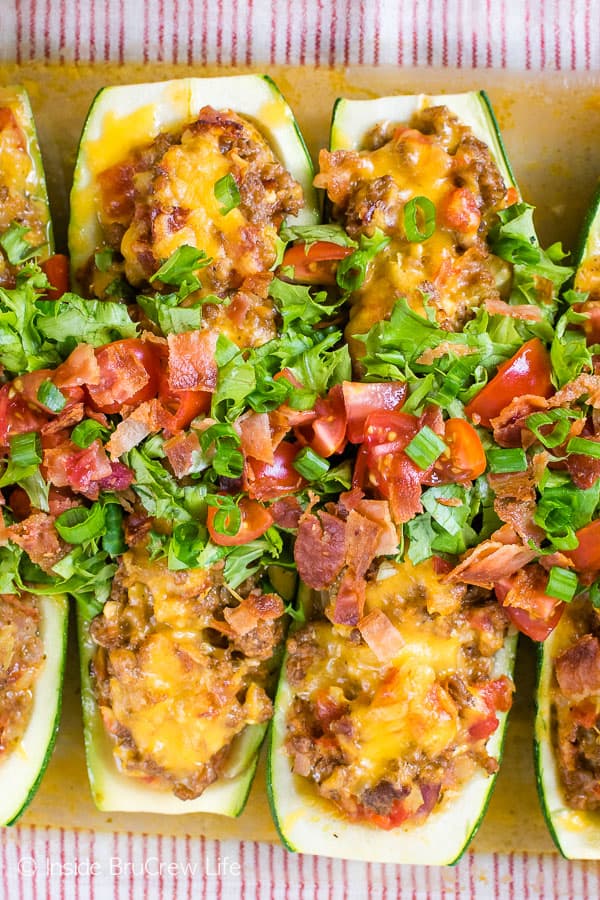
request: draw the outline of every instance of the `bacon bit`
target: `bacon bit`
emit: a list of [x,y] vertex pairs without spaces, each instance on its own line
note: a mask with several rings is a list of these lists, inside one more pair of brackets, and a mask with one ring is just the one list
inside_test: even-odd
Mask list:
[[536,439],[532,432],[527,428],[526,418],[537,411],[549,409],[549,401],[542,397],[534,395],[524,395],[514,399],[495,417],[490,420],[496,443],[505,448],[523,447],[526,449],[534,443]]
[[274,451],[270,425],[269,415],[266,413],[250,412],[237,421],[241,437],[241,444],[244,454],[269,464],[274,463]]
[[112,471],[110,475],[103,478],[98,482],[99,490],[120,492],[124,491],[131,486],[135,479],[134,472],[121,462],[110,462]]
[[453,508],[460,507],[463,505],[462,501],[458,498],[446,498],[440,497],[435,500],[440,505]]
[[123,341],[118,341],[102,347],[103,369],[104,375],[99,385],[94,387],[91,393],[94,404],[100,408],[105,407],[109,408],[116,403],[122,406],[127,403],[129,399],[145,388],[151,378],[142,361],[128,349],[127,342]]
[[339,588],[336,595],[333,610],[329,606],[325,613],[333,624],[348,625],[357,625],[361,618],[364,607],[366,594],[366,581],[362,578],[358,578],[351,570],[347,570],[342,578]]
[[590,697],[587,697],[571,707],[570,712],[574,723],[588,729],[595,727],[599,714],[596,700]]
[[86,343],[81,343],[72,352],[63,363],[59,365],[52,376],[52,380],[56,387],[60,389],[89,384],[96,385],[100,383],[100,370],[93,347]]
[[376,555],[376,552],[383,529],[377,522],[362,515],[353,509],[348,516],[345,531],[345,563],[357,578],[362,578],[365,574]]
[[217,384],[218,369],[215,357],[215,352],[218,335],[218,331],[211,329],[201,329],[179,334],[170,334],[167,339],[169,351],[168,362],[168,382],[170,390],[175,391],[202,391],[214,392]]
[[491,298],[487,298],[484,303],[485,310],[492,315],[501,315],[524,320],[537,322],[542,321],[543,317],[541,309],[537,306],[524,304],[520,305],[511,305],[499,299]]
[[288,529],[297,529],[298,525],[303,512],[302,508],[297,498],[292,496],[288,496],[275,501],[270,508],[272,514],[275,522],[278,526]]
[[54,487],[50,487],[48,501],[50,515],[55,518],[67,510],[80,505],[80,501],[69,491],[57,489]]
[[224,618],[236,635],[244,635],[255,629],[260,621],[272,621],[284,615],[284,606],[280,597],[275,594],[264,594],[257,589],[251,592],[236,608],[226,607],[223,611]]
[[380,530],[374,556],[390,555],[398,552],[398,534],[397,529],[392,520],[388,501],[382,500],[375,500],[359,499],[354,508],[359,514],[379,526]]
[[154,521],[152,518],[142,513],[133,513],[125,518],[124,525],[125,540],[129,548],[143,540],[151,529]]
[[346,553],[345,543],[346,523],[335,516],[325,511],[321,511],[315,515],[306,511],[300,521],[294,549],[294,557],[300,577],[308,586],[318,590],[328,587],[334,580],[344,565]]
[[424,472],[417,467],[404,453],[399,453],[394,463],[394,479],[390,481],[388,486],[390,507],[393,520],[398,524],[407,522],[423,511],[421,500],[421,489]]
[[[112,476],[112,467],[100,440],[96,440],[89,447],[75,452],[67,456],[64,460],[64,468],[67,480],[66,485],[92,499],[98,499],[101,481]],[[60,487],[65,485],[54,482],[55,486]]]
[[443,341],[434,348],[427,348],[416,360],[416,364],[426,365],[430,365],[436,360],[447,354],[450,354],[455,357],[461,357],[473,354],[477,350],[465,344],[458,344],[448,341]]
[[586,634],[556,658],[555,663],[556,677],[562,692],[567,698],[582,699],[587,695],[600,692],[600,643],[597,637]]
[[419,418],[418,429],[419,430],[426,426],[430,428],[436,434],[441,437],[443,437],[445,432],[445,425],[441,408],[436,405],[428,405],[422,414]]
[[548,571],[549,571],[556,566],[564,568],[574,567],[574,562],[562,552],[556,551],[555,553],[545,556],[540,557],[538,561],[541,566]]
[[490,589],[494,586],[495,582],[514,573],[533,560],[537,555],[536,551],[522,545],[510,544],[504,544],[498,541],[487,540],[467,553],[461,561],[442,581],[447,582],[463,582]]
[[76,403],[65,407],[58,417],[45,423],[40,430],[42,434],[46,435],[62,431],[64,429],[69,429],[84,419],[85,411],[84,403]]
[[534,516],[536,509],[536,497],[533,471],[530,466],[526,472],[493,474],[488,474],[488,482],[495,494],[494,507],[497,514],[502,521],[511,525],[524,543],[532,540],[538,546],[544,537],[544,531],[534,522]]
[[106,445],[106,450],[114,461],[137,445],[147,436],[152,433],[156,433],[168,425],[169,415],[159,400],[153,399],[142,403],[125,419],[118,424]]
[[21,522],[11,525],[7,530],[10,539],[25,551],[33,562],[45,571],[50,572],[52,568],[59,560],[65,556],[65,550],[55,529],[53,517],[43,512],[36,512]]
[[[572,480],[576,487],[582,490],[586,490],[592,487],[600,477],[600,459],[591,457],[584,454],[572,453],[567,456],[565,464],[567,470]],[[587,439],[593,441],[600,442],[600,439],[596,436],[586,435]],[[576,423],[583,427],[585,424],[584,420],[580,420]]]
[[366,643],[380,661],[386,663],[394,659],[399,653],[405,644],[401,634],[382,610],[375,609],[359,620],[357,627]]
[[170,464],[176,477],[180,478],[189,474],[192,470],[194,466],[194,457],[201,453],[201,445],[197,434],[194,430],[186,434],[184,433],[178,433],[164,443],[164,449]]
[[45,470],[45,477],[51,484],[58,488],[64,488],[69,486],[69,482],[65,468],[65,460],[78,449],[70,441],[66,441],[55,447],[49,447],[44,449],[43,454],[43,467]]
[[497,529],[491,536],[492,540],[497,541],[503,544],[522,544],[513,526],[509,524],[504,524],[501,528]]
[[600,409],[600,375],[582,374],[559,390],[547,403],[550,408],[569,406],[573,401],[577,400],[584,395],[588,395],[588,403],[596,409]]

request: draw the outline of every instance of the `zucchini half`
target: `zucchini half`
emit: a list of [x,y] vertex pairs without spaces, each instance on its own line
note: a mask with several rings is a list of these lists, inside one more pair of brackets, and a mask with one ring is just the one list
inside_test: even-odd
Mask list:
[[[551,692],[554,670],[553,660],[566,646],[563,636],[567,625],[564,617],[553,632],[538,648],[538,657],[534,743],[534,754],[538,792],[542,810],[552,837],[561,854],[568,859],[600,859],[600,812],[573,809],[567,805],[561,783],[560,773],[553,747],[551,728]],[[600,191],[597,191],[586,217],[576,258],[577,269],[589,260],[600,255]]]
[[[60,718],[63,679],[66,654],[68,622],[68,602],[66,596],[37,597],[40,614],[40,635],[44,648],[44,660],[32,688],[32,704],[28,721],[21,738],[14,750],[0,759],[0,825],[13,824],[30,803],[40,783],[53,750]],[[12,111],[26,140],[26,150],[31,162],[31,168],[26,178],[27,196],[35,203],[41,219],[41,231],[45,239],[39,255],[44,260],[54,252],[54,241],[43,164],[31,107],[26,90],[20,86],[0,86],[0,108],[7,108]],[[8,165],[4,177],[11,177]]]
[[267,75],[243,75],[239,76],[208,78],[188,78],[155,83],[108,87],[98,93],[89,111],[80,140],[71,195],[71,211],[68,238],[71,261],[73,291],[82,290],[76,276],[100,243],[101,234],[95,178],[100,172],[117,163],[136,147],[152,141],[160,132],[174,130],[192,121],[204,105],[230,109],[251,120],[265,138],[282,164],[301,185],[304,193],[305,207],[293,221],[297,224],[313,224],[319,221],[317,196],[312,184],[314,173],[311,158],[292,111],[274,82]]
[[[219,779],[208,786],[199,797],[192,800],[181,800],[167,789],[146,785],[142,780],[123,773],[117,768],[112,750],[112,744],[101,717],[95,695],[90,669],[95,647],[90,635],[91,617],[78,604],[77,613],[77,628],[79,645],[85,752],[90,786],[94,802],[98,809],[105,811],[143,812],[179,815],[186,813],[214,813],[231,817],[238,817],[245,807],[259,759],[259,753],[269,723],[249,725],[233,740],[227,765]],[[272,566],[269,570],[270,580],[286,602],[294,596],[295,580],[285,571]]]
[[0,824],[5,825],[13,824],[30,803],[40,783],[52,754],[60,720],[63,678],[66,656],[69,608],[67,597],[60,595],[38,598],[41,617],[40,635],[44,646],[45,654],[41,669],[32,688],[32,707],[28,723],[18,744],[8,756],[0,761]]
[[[40,249],[39,258],[43,261],[54,253],[54,239],[43,163],[32,110],[27,92],[23,86],[0,86],[0,108],[7,108],[11,110],[26,140],[26,151],[31,163],[31,169],[26,178],[26,190],[28,196],[36,206],[42,218],[42,230],[45,240],[43,245]],[[10,179],[10,170],[1,174]]]
[[[286,733],[286,718],[292,695],[285,675],[286,660],[277,692],[270,744],[267,780],[272,813],[281,838],[288,849],[300,852],[366,861],[431,865],[450,865],[459,860],[480,826],[493,790],[495,776],[479,772],[468,781],[459,792],[447,796],[439,809],[431,813],[423,824],[386,831],[346,821],[328,804],[313,791],[306,780],[292,773],[284,745]],[[366,135],[376,124],[386,121],[405,122],[425,106],[445,105],[487,145],[507,185],[517,187],[489,100],[483,91],[464,94],[435,96],[422,95],[389,97],[366,101],[338,100],[334,107],[330,136],[330,149],[361,149]],[[494,676],[512,675],[516,654],[517,636],[512,628],[502,650],[496,655]],[[498,714],[499,726],[488,742],[487,751],[500,762],[507,719],[507,714]],[[301,596],[307,603],[310,592],[302,585]],[[537,242],[537,237],[532,233],[532,241]]]

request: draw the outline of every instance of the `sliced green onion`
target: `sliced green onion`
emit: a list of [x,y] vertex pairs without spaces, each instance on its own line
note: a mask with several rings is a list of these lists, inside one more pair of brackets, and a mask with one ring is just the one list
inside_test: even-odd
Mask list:
[[[432,236],[435,230],[436,224],[436,213],[435,206],[431,200],[424,196],[417,196],[408,201],[404,207],[403,216],[404,229],[408,240],[412,242],[420,242],[426,240]],[[422,225],[419,225],[419,218],[421,219]]]
[[518,448],[512,449],[490,449],[487,453],[487,458],[490,472],[495,473],[500,473],[521,472],[527,470],[527,462],[525,450]]
[[578,582],[576,574],[572,571],[561,567],[556,566],[551,569],[546,590],[546,594],[559,600],[567,603],[571,601],[577,590],[578,586]]
[[598,459],[600,459],[600,442],[598,442],[579,437],[575,437],[570,440],[567,445],[567,452],[581,454]]
[[[569,434],[571,420],[579,418],[581,414],[560,408],[552,411],[535,413],[527,416],[526,421],[527,428],[531,431],[544,447],[551,449],[563,443]],[[555,425],[548,434],[541,434],[541,428],[550,425]]]
[[448,449],[446,444],[427,426],[424,426],[405,448],[405,452],[414,463],[420,468],[425,470],[438,459],[440,455]]
[[13,466],[17,466],[22,468],[26,468],[39,465],[42,460],[42,454],[40,438],[38,432],[30,432],[19,434],[9,437],[10,455],[10,459]]
[[104,273],[109,271],[114,260],[114,251],[109,246],[95,252],[94,259],[96,267],[99,271]]
[[105,511],[99,503],[94,503],[90,508],[79,506],[68,509],[57,517],[55,521],[55,526],[60,536],[70,544],[81,544],[86,543],[102,536],[106,532]]
[[293,466],[297,472],[309,481],[317,480],[328,472],[330,467],[328,461],[314,451],[309,447],[305,447],[298,453],[293,462]]
[[110,433],[108,429],[95,420],[89,419],[81,422],[75,426],[71,433],[70,439],[77,446],[84,449],[91,445],[97,439],[107,437]]
[[124,537],[123,524],[123,511],[121,507],[118,503],[108,503],[104,508],[104,516],[106,529],[102,539],[102,547],[109,555],[114,557],[124,553],[127,547]]
[[237,478],[243,474],[244,458],[240,448],[240,437],[231,425],[223,423],[218,423],[211,426],[200,435],[201,450],[206,454],[210,447],[214,444],[214,457],[212,461],[212,467],[218,475],[231,478]]
[[38,401],[53,412],[58,413],[62,411],[66,404],[66,398],[51,380],[48,379],[41,383],[38,389],[37,396]]
[[239,532],[241,525],[241,510],[233,498],[229,496],[217,494],[206,498],[207,505],[217,507],[213,522],[213,527],[216,532],[227,535],[234,535]]
[[240,193],[235,179],[232,173],[228,173],[217,181],[214,186],[214,196],[221,205],[220,214],[224,216],[240,205],[241,199]]

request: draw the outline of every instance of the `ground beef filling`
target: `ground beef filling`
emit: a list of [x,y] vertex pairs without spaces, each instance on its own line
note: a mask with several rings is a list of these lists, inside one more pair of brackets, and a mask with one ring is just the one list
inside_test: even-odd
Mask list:
[[[472,310],[488,300],[502,299],[508,292],[511,274],[508,265],[488,252],[487,235],[499,209],[507,205],[510,196],[487,147],[445,107],[432,107],[417,112],[408,126],[385,123],[372,130],[362,151],[321,151],[320,172],[315,183],[326,190],[333,205],[333,216],[357,241],[361,236],[372,237],[378,229],[389,238],[389,245],[374,257],[362,288],[354,293],[347,335],[354,356],[365,353],[360,343],[352,340],[353,335],[365,333],[371,325],[388,316],[398,297],[405,297],[411,308],[423,313],[423,295],[434,310],[440,326],[458,331],[472,314]],[[426,196],[436,207],[436,230],[428,240],[421,242],[407,240],[404,218],[407,201],[416,196]]]
[[15,749],[22,737],[30,717],[33,700],[32,690],[44,662],[44,647],[39,633],[40,613],[36,600],[31,595],[0,595],[0,758]]
[[497,711],[510,708],[513,685],[509,678],[494,671],[494,656],[503,645],[508,628],[504,611],[481,589],[465,588],[453,611],[436,613],[431,566],[427,562],[419,567],[397,566],[397,572],[381,580],[374,578],[367,585],[366,614],[381,611],[398,631],[400,649],[385,664],[372,650],[359,627],[335,626],[322,617],[308,623],[288,639],[287,677],[294,696],[287,719],[286,748],[296,774],[309,780],[321,796],[335,805],[346,818],[386,828],[421,822],[442,800],[445,794],[471,777],[475,771],[496,772],[497,762],[486,750],[486,741],[498,726]]
[[[162,263],[185,243],[205,252],[208,263],[200,272],[203,287],[200,296],[214,294],[223,297],[241,287],[245,279],[269,271],[277,257],[277,231],[285,216],[296,215],[303,206],[302,188],[277,160],[264,138],[251,122],[230,111],[218,111],[205,106],[196,120],[179,133],[159,135],[151,144],[132,153],[128,158],[99,175],[100,215],[106,246],[116,251],[117,266],[101,273],[92,266],[90,291],[101,297],[121,272],[130,284],[143,289]],[[239,202],[231,204],[214,189],[216,184],[224,181],[238,190]]]
[[248,581],[233,596],[215,570],[168,571],[165,561],[149,561],[142,542],[124,555],[114,582],[112,596],[91,624],[91,636],[97,647],[90,667],[101,715],[112,740],[116,764],[122,772],[169,790],[182,799],[194,799],[225,771],[232,742],[248,725],[268,721],[273,711],[269,695],[277,650],[283,636],[283,602],[276,594],[266,594]]
[[[4,233],[13,222],[29,228],[24,237],[33,246],[44,245],[48,216],[47,206],[39,197],[39,188],[36,171],[30,156],[28,139],[19,122],[18,109],[0,105],[0,234]],[[15,282],[16,268],[10,264],[5,254],[0,249],[0,286],[13,287]]]
[[568,628],[568,645],[555,659],[551,699],[551,721],[552,737],[558,761],[561,780],[567,804],[574,809],[587,810],[600,810],[600,615],[588,602],[574,601],[565,611],[560,626],[561,631]]

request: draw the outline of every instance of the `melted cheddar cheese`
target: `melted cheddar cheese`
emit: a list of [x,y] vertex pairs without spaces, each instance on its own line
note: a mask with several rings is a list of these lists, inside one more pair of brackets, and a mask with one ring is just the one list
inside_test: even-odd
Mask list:
[[[448,602],[445,614],[432,613],[439,592],[449,590],[439,582],[431,560],[418,565],[385,563],[382,576],[368,582],[364,617],[376,610],[382,611],[399,634],[395,656],[382,662],[357,630],[318,619],[288,641],[288,677],[295,697],[288,718],[287,748],[294,761],[295,772],[312,777],[321,792],[352,818],[362,818],[376,791],[393,785],[398,797],[409,797],[415,813],[421,808],[427,791],[420,793],[424,785],[448,786],[468,775],[478,765],[488,765],[483,742],[474,739],[469,730],[478,719],[489,714],[479,695],[482,683],[493,676],[493,650],[485,648],[464,604],[464,588]],[[502,645],[506,624],[501,612],[494,624],[496,650]],[[317,750],[308,751],[302,739],[309,728]]]
[[102,718],[114,739],[113,752],[120,770],[147,779],[169,783],[179,797],[197,796],[217,775],[225,760],[232,741],[247,725],[266,721],[272,712],[271,702],[265,691],[270,667],[250,654],[245,655],[227,639],[229,629],[221,614],[229,601],[234,608],[237,601],[221,586],[217,585],[209,570],[193,569],[177,572],[168,571],[165,560],[149,563],[146,551],[138,547],[124,554],[118,578],[117,596],[106,603],[101,616],[93,622],[92,635],[100,645],[93,662]]

